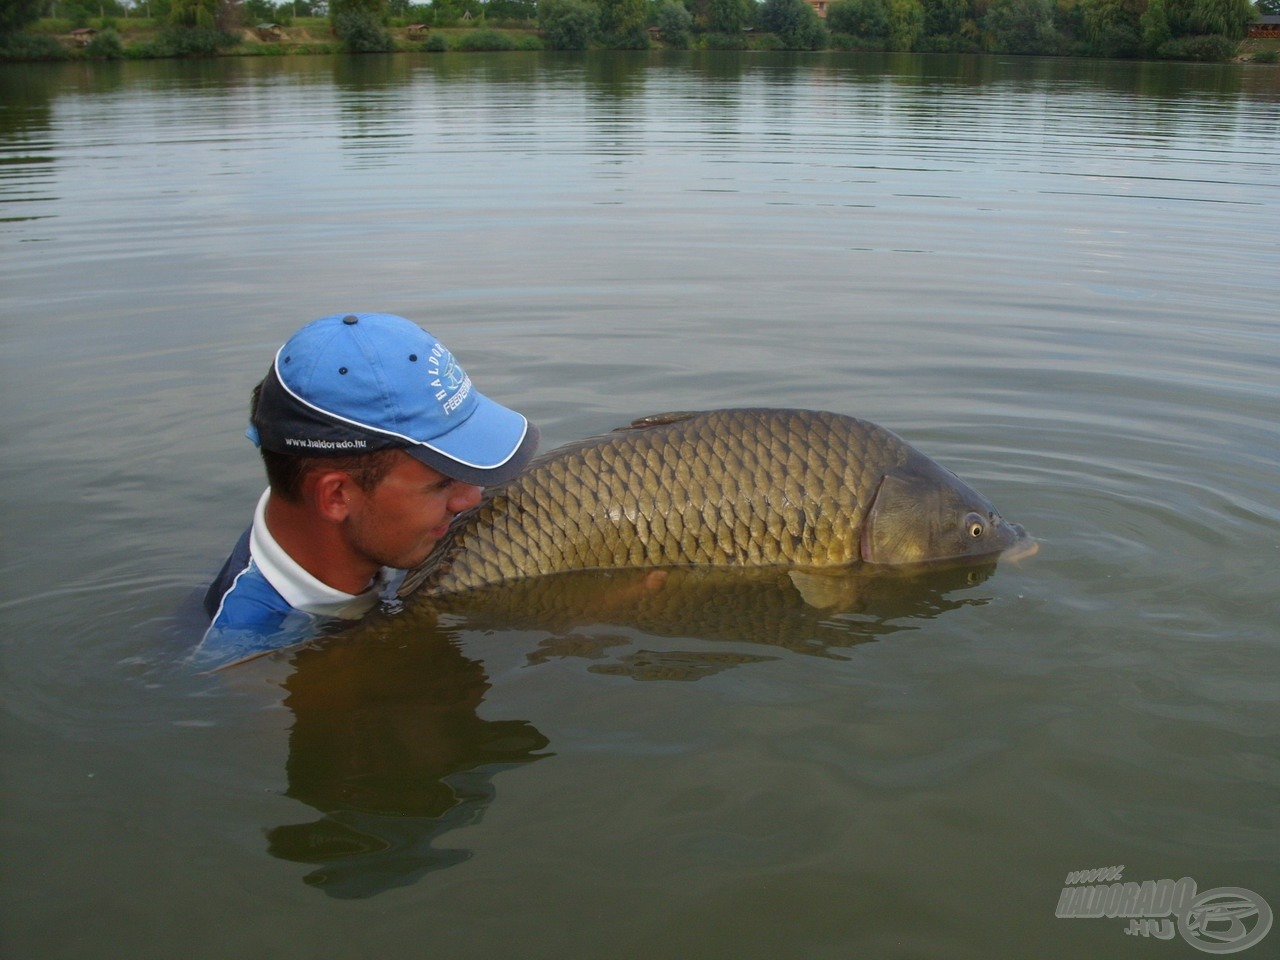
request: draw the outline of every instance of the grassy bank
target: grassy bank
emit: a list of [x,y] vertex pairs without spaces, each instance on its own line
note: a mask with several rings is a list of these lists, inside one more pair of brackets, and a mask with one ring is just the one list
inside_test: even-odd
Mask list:
[[[349,48],[335,36],[328,18],[296,18],[285,24],[242,27],[229,31],[175,30],[162,22],[143,17],[91,19],[86,25],[53,18],[38,21],[21,34],[0,38],[0,60],[27,61],[147,59],[200,56],[278,56],[344,53]],[[547,46],[532,22],[472,22],[450,27],[427,27],[394,20],[386,27],[391,52],[418,52],[539,50]],[[1280,59],[1280,39],[1249,38],[1240,43],[1236,61],[1276,64]],[[746,50],[779,50],[780,44],[773,34],[758,32],[746,35]],[[695,48],[715,37],[694,38]],[[655,48],[664,46],[656,34],[650,41]]]
[[[82,26],[54,18],[40,20],[21,35],[0,40],[0,60],[141,59],[205,55],[234,56],[278,56],[343,53],[346,47],[334,34],[328,18],[296,18],[286,25],[272,25],[268,28],[243,27],[228,31],[175,30],[162,23],[143,17],[92,19]],[[450,50],[535,50],[544,47],[532,24],[505,24],[495,27],[480,23],[454,27],[425,29],[411,24],[394,22],[387,27],[392,52],[414,51],[443,52]]]
[[1248,62],[1268,63],[1273,64],[1280,63],[1280,38],[1247,38],[1241,42],[1237,60]]

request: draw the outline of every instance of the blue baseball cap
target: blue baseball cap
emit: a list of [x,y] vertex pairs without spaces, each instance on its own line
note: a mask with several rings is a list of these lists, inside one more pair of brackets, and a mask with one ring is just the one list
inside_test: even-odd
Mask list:
[[539,432],[524,416],[481,395],[448,349],[423,328],[399,316],[374,313],[328,315],[303,327],[280,348],[261,388],[247,436],[261,447],[278,453],[313,457],[353,455],[396,447],[448,477],[482,486],[502,482],[517,475],[536,451]]

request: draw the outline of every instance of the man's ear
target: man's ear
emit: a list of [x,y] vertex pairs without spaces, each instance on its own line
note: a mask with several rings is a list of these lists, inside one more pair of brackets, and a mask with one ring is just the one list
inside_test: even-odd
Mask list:
[[307,478],[306,483],[309,498],[321,516],[332,522],[341,523],[346,519],[350,511],[349,502],[355,487],[353,479],[346,473],[335,470],[313,471]]

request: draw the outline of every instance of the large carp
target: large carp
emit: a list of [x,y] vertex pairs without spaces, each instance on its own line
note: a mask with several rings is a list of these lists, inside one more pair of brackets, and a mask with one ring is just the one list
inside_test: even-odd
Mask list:
[[1014,545],[1032,543],[1019,525],[1005,521],[986,498],[890,431],[869,422],[833,413],[774,409],[729,409],[648,417],[605,436],[570,444],[539,458],[511,482],[487,489],[479,506],[460,517],[424,563],[407,577],[401,594],[420,589],[430,595],[449,595],[530,577],[577,570],[680,566],[848,568],[855,565],[898,566],[947,561],[990,560]]

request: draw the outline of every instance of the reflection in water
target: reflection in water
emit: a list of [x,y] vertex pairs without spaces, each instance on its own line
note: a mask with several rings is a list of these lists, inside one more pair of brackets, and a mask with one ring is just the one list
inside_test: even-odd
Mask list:
[[631,52],[620,52],[609,57],[587,57],[583,63],[583,78],[586,91],[600,102],[612,100],[624,100],[640,96],[644,93],[647,78],[650,72],[650,63],[647,54]]
[[341,92],[337,104],[340,143],[344,149],[352,151],[355,168],[363,168],[386,164],[394,154],[411,150],[413,138],[412,127],[406,123],[406,113],[411,106],[408,83],[410,73],[407,61],[388,57],[343,57],[334,59],[332,74],[334,88]]
[[[691,638],[697,641],[737,642],[844,660],[838,651],[912,627],[910,621],[932,619],[949,609],[985,603],[984,598],[953,593],[982,582],[996,569],[994,564],[910,572],[805,571],[780,568],[737,570],[700,567],[641,570],[576,572],[523,580],[454,596],[412,600],[397,629],[413,630],[412,621],[436,608],[463,617],[461,626],[477,630],[507,628],[547,630],[553,634],[528,656],[531,664],[568,656],[598,660],[630,641],[605,628],[624,628],[659,638]],[[778,659],[769,653],[690,650],[660,652],[641,648],[590,668],[592,672],[625,675],[638,679],[692,680],[736,666]]]
[[38,219],[54,213],[32,205],[56,200],[55,154],[50,136],[52,92],[30,74],[13,72],[2,74],[4,95],[0,100],[0,224]]
[[304,881],[338,898],[362,898],[413,882],[424,874],[469,859],[469,850],[432,846],[441,835],[478,821],[495,795],[494,774],[541,758],[549,741],[525,720],[482,720],[476,713],[489,684],[480,664],[463,656],[449,637],[429,626],[405,642],[404,634],[368,631],[297,653],[285,703],[294,713],[287,766],[288,795],[319,810],[324,816],[312,822],[279,826],[268,831],[269,853],[282,859],[319,865]]
[[[531,665],[569,657],[597,660],[590,672],[648,680],[691,681],[735,667],[780,659],[771,651],[706,650],[705,641],[731,641],[838,659],[837,650],[886,636],[960,606],[985,603],[982,597],[951,595],[983,581],[995,569],[993,564],[906,574],[688,568],[585,572],[535,578],[457,596],[412,600],[399,615],[382,614],[296,654],[284,704],[294,713],[287,765],[287,795],[321,811],[320,819],[268,829],[269,853],[282,859],[318,866],[304,881],[339,899],[367,898],[470,858],[469,850],[435,847],[438,837],[478,821],[495,795],[494,774],[544,757],[550,741],[525,720],[483,720],[476,713],[490,685],[480,663],[463,655],[452,638],[455,631],[509,628],[551,632],[526,657]],[[634,649],[635,639],[617,634],[620,627],[658,638],[682,638],[695,648],[679,650]],[[439,613],[449,614],[454,628],[447,633],[436,626]]]
[[496,794],[491,778],[500,771],[542,758],[550,741],[525,720],[482,720],[476,712],[490,686],[480,663],[464,656],[449,634],[436,627],[437,613],[448,612],[458,630],[535,629],[552,632],[527,657],[531,665],[575,656],[599,661],[589,671],[641,680],[693,681],[733,667],[779,659],[769,652],[630,649],[634,641],[608,629],[622,627],[661,637],[740,642],[841,659],[835,651],[910,628],[911,619],[930,619],[947,610],[985,600],[950,594],[983,581],[995,565],[902,575],[696,568],[587,572],[535,578],[457,596],[412,601],[400,615],[378,615],[353,630],[298,652],[285,687],[294,722],[290,736],[286,794],[324,814],[315,821],[277,826],[267,832],[271,855],[318,866],[304,881],[339,899],[369,897],[470,858],[469,850],[433,846],[442,835],[476,822]]

